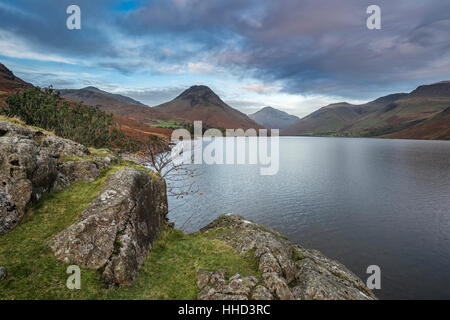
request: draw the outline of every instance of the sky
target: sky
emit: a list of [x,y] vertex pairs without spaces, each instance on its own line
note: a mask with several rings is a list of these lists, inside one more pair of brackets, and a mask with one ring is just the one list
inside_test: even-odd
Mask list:
[[[129,1],[107,0],[42,0],[38,1],[16,0],[1,0],[0,5],[0,61],[21,78],[41,87],[76,88],[94,86],[107,91],[127,95],[151,106],[171,100],[192,85],[208,85],[227,103],[245,113],[252,113],[265,106],[271,106],[302,117],[324,105],[338,102],[363,103],[390,93],[411,91],[420,85],[450,79],[450,1],[446,0],[270,0],[139,0]],[[66,27],[67,7],[74,4],[81,8],[81,30],[70,30]],[[369,5],[378,5],[381,9],[381,30],[368,30],[366,21],[369,16],[366,11]]]

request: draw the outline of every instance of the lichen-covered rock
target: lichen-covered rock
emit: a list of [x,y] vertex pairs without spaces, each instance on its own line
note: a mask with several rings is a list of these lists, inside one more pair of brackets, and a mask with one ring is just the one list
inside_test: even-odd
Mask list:
[[1,281],[7,278],[8,274],[7,269],[4,267],[0,266],[0,281]]
[[70,186],[70,180],[64,175],[58,171],[57,177],[56,178],[53,184],[52,189],[54,191],[60,191]]
[[0,136],[21,136],[31,138],[36,138],[44,135],[44,133],[38,130],[12,123],[4,121],[0,121]]
[[143,262],[147,256],[152,243],[159,235],[161,227],[167,223],[167,203],[165,183],[161,178],[151,176],[146,172],[128,167],[111,175],[97,197],[82,213],[78,221],[52,239],[49,244],[57,258],[66,263],[72,263],[82,267],[102,270],[102,278],[107,286],[120,285],[132,285]]
[[59,172],[63,174],[70,182],[83,181],[93,181],[99,176],[101,171],[94,162],[88,161],[70,161],[59,164],[58,168]]
[[64,154],[64,155],[81,157],[91,154],[88,148],[82,145],[71,140],[66,139],[59,137],[50,135],[46,135],[41,141],[41,147],[47,149],[49,153],[56,155]]
[[[70,185],[70,181],[92,180],[99,176],[100,171],[95,163],[90,163],[62,164],[62,171],[58,167],[58,159],[61,155],[82,157],[89,154],[89,150],[84,146],[73,141],[48,134],[36,129],[0,120],[0,235],[7,233],[15,227],[22,219],[29,204],[38,199],[45,193],[54,190],[60,190]],[[115,161],[110,159],[102,159],[102,168]]]
[[254,250],[254,257],[262,274],[262,279],[256,279],[248,292],[237,286],[231,286],[223,281],[219,281],[220,285],[211,285],[211,278],[217,273],[210,273],[210,277],[206,282],[207,272],[202,270],[201,281],[197,281],[200,291],[198,299],[216,299],[224,295],[241,296],[247,299],[313,300],[318,299],[345,300],[349,299],[356,300],[376,299],[375,295],[368,289],[360,279],[340,263],[326,257],[318,251],[304,248],[291,242],[276,232],[270,229],[233,214],[229,214],[219,217],[199,232],[208,233],[210,237],[220,239],[234,248],[238,253],[243,254]]
[[117,157],[113,156],[107,156],[103,157],[96,157],[94,160],[94,162],[99,169],[103,169],[113,164],[117,164],[119,163],[119,159]]
[[248,300],[248,297],[252,292],[259,280],[254,277],[243,277],[239,274],[235,274],[227,282],[226,278],[227,270],[222,269],[215,272],[210,272],[203,270],[199,270],[197,274],[197,284],[200,290],[198,297],[199,300]]
[[57,175],[57,160],[53,157],[45,150],[40,149],[34,140],[21,136],[4,136],[0,138],[0,236],[13,229],[20,222],[24,215],[26,208],[31,201],[39,199],[42,194],[49,191],[52,187]]
[[251,295],[251,300],[273,300],[274,298],[269,289],[261,285],[258,285],[254,290],[252,296]]

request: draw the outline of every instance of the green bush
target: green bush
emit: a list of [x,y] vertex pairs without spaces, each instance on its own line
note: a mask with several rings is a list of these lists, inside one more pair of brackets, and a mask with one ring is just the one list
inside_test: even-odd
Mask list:
[[43,89],[36,87],[10,96],[6,99],[7,107],[0,108],[0,113],[10,117],[18,117],[29,125],[36,126],[48,130],[54,131],[55,134],[61,137],[70,139],[85,145],[98,148],[106,146],[130,150],[137,148],[137,143],[128,137],[121,131],[117,127],[112,114],[106,114],[97,107],[87,106],[81,103],[70,103],[60,97],[59,93],[51,88]]

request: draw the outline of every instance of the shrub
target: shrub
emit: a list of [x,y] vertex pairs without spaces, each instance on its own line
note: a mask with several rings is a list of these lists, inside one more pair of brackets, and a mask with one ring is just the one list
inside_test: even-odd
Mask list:
[[73,140],[82,144],[98,148],[106,146],[110,146],[128,150],[132,150],[137,148],[137,142],[127,136],[117,128],[117,123],[115,122],[112,114],[107,114],[96,107],[88,106],[81,103],[70,103],[60,97],[59,93],[51,88],[42,89],[38,87],[34,87],[23,92],[12,95],[6,99],[7,107],[0,108],[0,113],[10,117],[18,117],[28,125],[36,126],[44,129],[53,131],[56,135]]

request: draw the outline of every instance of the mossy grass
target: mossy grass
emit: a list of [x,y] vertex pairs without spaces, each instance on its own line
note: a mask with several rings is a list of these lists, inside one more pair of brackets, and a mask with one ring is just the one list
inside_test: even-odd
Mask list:
[[18,117],[9,117],[4,115],[0,115],[0,121],[8,122],[8,123],[21,126],[34,130],[40,131],[45,134],[55,136],[54,132],[37,127],[36,126],[28,125]]
[[114,155],[112,151],[106,148],[104,148],[98,149],[90,147],[92,148],[89,148],[90,154],[82,157],[76,156],[72,156],[62,155],[58,160],[60,163],[72,161],[90,161],[92,162],[96,160],[96,158],[103,158],[108,156],[110,157],[114,157]]
[[9,274],[8,278],[0,282],[0,299],[194,299],[198,293],[195,278],[198,268],[214,271],[223,268],[227,269],[230,276],[237,272],[244,276],[249,275],[259,276],[256,263],[251,253],[244,256],[238,254],[229,246],[222,241],[208,237],[208,235],[199,233],[188,235],[171,228],[165,228],[156,242],[142,268],[134,286],[107,289],[101,284],[99,271],[82,269],[80,290],[69,290],[66,286],[68,265],[56,260],[47,242],[55,235],[75,222],[80,214],[98,194],[110,174],[126,167],[123,163],[112,167],[93,182],[80,182],[72,184],[68,189],[44,195],[39,201],[32,205],[23,221],[12,231],[0,238],[0,265],[6,267]]
[[170,119],[166,121],[158,119],[154,119],[156,120],[151,120],[155,123],[149,123],[148,126],[155,128],[161,128],[176,129],[183,128],[186,126],[181,123],[177,122],[176,120]]

